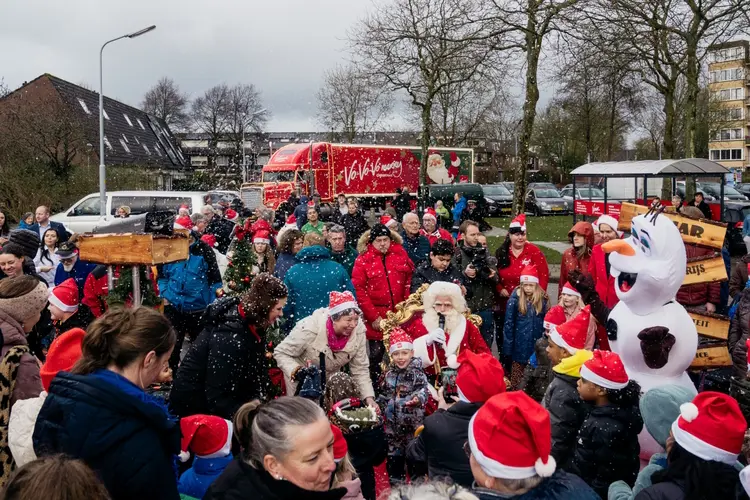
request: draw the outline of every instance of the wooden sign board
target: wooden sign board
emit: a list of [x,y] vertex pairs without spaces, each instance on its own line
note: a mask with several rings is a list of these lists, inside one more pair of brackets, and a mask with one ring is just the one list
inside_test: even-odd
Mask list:
[[685,280],[682,285],[689,285],[701,283],[705,283],[725,281],[728,279],[723,258],[719,256],[691,261],[687,263]]
[[[720,250],[723,246],[724,241],[726,234],[726,224],[705,219],[695,219],[681,215],[666,213],[662,214],[672,220],[680,232],[684,242],[691,243]],[[648,212],[649,208],[644,206],[625,202],[621,206],[618,230],[625,231],[629,231],[634,217]]]
[[728,338],[728,332],[730,325],[730,321],[729,317],[715,314],[693,312],[688,310],[689,315],[693,320],[698,334],[712,339],[725,340]]
[[693,362],[691,363],[690,368],[695,369],[703,369],[727,367],[732,365],[732,360],[730,355],[726,346],[719,346],[717,347],[711,347],[699,348],[696,352],[696,356]]
[[81,260],[99,264],[136,265],[154,265],[184,260],[188,259],[189,245],[189,239],[185,233],[177,233],[172,236],[165,236],[149,234],[126,233],[122,234],[83,234],[78,241],[78,246]]

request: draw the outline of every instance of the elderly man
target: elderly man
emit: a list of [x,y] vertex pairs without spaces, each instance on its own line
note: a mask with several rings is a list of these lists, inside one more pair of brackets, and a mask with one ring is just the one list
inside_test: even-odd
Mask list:
[[437,212],[432,208],[427,207],[424,212],[422,221],[423,227],[421,234],[427,237],[431,247],[439,239],[443,239],[452,243],[454,242],[452,235],[447,230],[437,227]]
[[232,234],[235,224],[215,213],[214,208],[210,205],[206,205],[201,208],[201,213],[207,222],[205,227],[204,234],[211,234],[215,236],[217,241],[216,246],[217,250],[222,254],[226,254],[232,239]]
[[404,329],[412,336],[414,347],[414,357],[421,359],[426,373],[430,375],[437,375],[436,367],[458,369],[458,354],[466,350],[476,353],[491,353],[478,328],[463,315],[467,308],[460,285],[439,281],[431,284],[422,296],[424,312],[404,325]]
[[412,212],[408,212],[403,216],[402,221],[403,230],[401,234],[403,241],[403,245],[406,250],[409,257],[416,266],[428,258],[430,251],[430,243],[428,239],[420,233],[420,225],[418,215]]
[[79,293],[79,299],[83,297],[84,286],[87,278],[97,265],[80,260],[78,250],[74,244],[69,242],[64,242],[57,247],[56,254],[60,260],[55,273],[54,285],[57,286],[70,278],[74,279],[78,287]]
[[35,218],[36,222],[29,227],[28,229],[39,234],[40,241],[43,241],[44,233],[49,229],[55,229],[59,238],[58,243],[66,241],[70,238],[70,234],[66,229],[62,223],[50,221],[50,209],[46,206],[38,206],[35,212]]
[[329,228],[327,240],[330,246],[331,259],[344,267],[351,278],[355,261],[358,255],[355,249],[347,244],[346,239],[346,235],[344,227],[340,225],[335,224]]

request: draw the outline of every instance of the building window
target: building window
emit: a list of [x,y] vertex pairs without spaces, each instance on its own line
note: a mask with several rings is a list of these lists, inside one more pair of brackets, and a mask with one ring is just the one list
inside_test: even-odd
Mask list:
[[143,124],[140,119],[136,118],[137,122],[141,128],[145,131],[145,128]]
[[151,156],[151,152],[145,143],[142,144],[142,145],[144,149],[149,156]]
[[107,147],[110,151],[113,150],[112,146],[107,137],[105,136],[104,135],[103,141]]
[[720,62],[744,59],[745,57],[745,49],[742,45],[738,47],[735,47],[712,51],[709,55],[709,62],[715,63],[716,62]]
[[721,110],[711,111],[711,119],[714,121],[736,121],[744,119],[744,108],[726,108]]
[[710,151],[710,156],[711,160],[718,161],[732,161],[743,160],[743,154],[744,148],[738,148],[736,149],[718,149]]
[[124,114],[123,115],[126,121],[129,125],[129,126],[133,127],[133,125],[128,115]]
[[716,131],[713,136],[712,140],[718,141],[739,140],[744,139],[744,129],[740,128],[733,128],[729,129],[721,129]]
[[723,89],[716,91],[712,93],[714,100],[722,101],[743,100],[745,97],[744,88],[733,88],[731,89]]
[[122,139],[119,140],[119,141],[124,150],[128,153],[130,153],[131,152],[126,142]]
[[216,165],[224,167],[229,165],[229,157],[225,156],[218,156],[216,159]]
[[205,156],[195,156],[191,157],[191,166],[196,167],[204,167],[208,165],[208,158]]
[[729,69],[713,71],[709,73],[709,79],[710,83],[715,83],[728,81],[743,80],[745,73],[743,68],[735,68],[733,69]]
[[90,115],[91,113],[86,104],[81,98],[78,98],[78,101],[80,105],[85,112],[85,113]]

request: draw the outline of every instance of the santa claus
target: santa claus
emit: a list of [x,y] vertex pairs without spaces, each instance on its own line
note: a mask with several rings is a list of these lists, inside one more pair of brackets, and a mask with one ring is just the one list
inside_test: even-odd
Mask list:
[[449,174],[445,161],[441,155],[437,153],[431,153],[428,157],[426,171],[429,178],[434,184],[452,184],[452,179]]
[[456,369],[459,365],[457,357],[461,351],[468,350],[474,353],[491,353],[478,328],[472,322],[467,320],[463,313],[467,310],[466,303],[459,286],[453,283],[439,281],[432,283],[422,295],[424,312],[404,325],[404,330],[413,338],[414,357],[421,359],[426,373],[430,375],[437,375],[436,366]]

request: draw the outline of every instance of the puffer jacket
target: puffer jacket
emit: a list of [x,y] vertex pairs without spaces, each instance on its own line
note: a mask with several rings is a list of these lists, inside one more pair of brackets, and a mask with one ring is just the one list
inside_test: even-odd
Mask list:
[[383,254],[368,242],[370,231],[366,231],[360,238],[358,249],[360,253],[355,262],[352,274],[352,281],[356,291],[358,304],[362,310],[367,330],[367,338],[373,340],[382,340],[382,332],[375,330],[371,324],[378,318],[385,319],[388,311],[393,311],[396,305],[406,299],[409,295],[414,265],[401,244],[401,237],[391,230],[391,238],[392,242],[387,252]]
[[286,331],[290,331],[294,324],[313,313],[316,309],[327,306],[329,302],[329,293],[335,291],[341,292],[346,291],[354,292],[354,288],[347,272],[341,265],[331,260],[329,251],[324,247],[316,245],[301,249],[295,256],[295,264],[287,271],[284,281],[288,291],[287,303],[284,308]]
[[[701,306],[709,302],[715,305],[719,309],[721,302],[721,286],[719,282],[714,282],[710,283],[701,283],[681,286],[676,296],[677,303],[687,307],[696,306]],[[688,260],[693,258],[713,256],[715,253],[713,249],[706,248],[691,244],[685,244],[686,253]]]
[[451,263],[446,270],[441,272],[434,268],[429,260],[418,265],[413,273],[410,290],[412,294],[424,284],[431,284],[437,281],[443,281],[453,283],[460,285],[464,283],[465,277],[462,272]]
[[314,365],[319,366],[320,354],[325,352],[326,360],[326,373],[330,375],[341,370],[347,366],[350,374],[360,393],[362,399],[375,396],[369,373],[369,361],[366,351],[365,327],[361,319],[342,351],[333,352],[328,345],[328,335],[327,324],[329,319],[328,308],[322,308],[315,311],[309,316],[299,321],[291,332],[274,350],[273,354],[278,366],[283,373],[288,395],[294,395],[297,383],[291,380],[291,375],[297,368],[305,365],[306,361],[311,361]]
[[[30,353],[26,353],[21,357],[16,376],[15,385],[12,393],[10,397],[10,406],[12,415],[14,404],[20,400],[38,397],[43,390],[40,374],[40,367],[36,358]],[[0,310],[0,330],[2,334],[3,345],[0,351],[0,359],[4,358],[7,353],[12,347],[19,346],[28,346],[27,335],[26,335],[21,324],[11,317],[4,311]]]
[[296,219],[297,228],[300,229],[307,223],[307,210],[308,196],[302,195],[297,206],[295,208],[293,214]]
[[522,288],[517,288],[512,292],[508,301],[503,329],[503,340],[502,355],[511,357],[517,363],[526,364],[534,351],[534,344],[544,333],[544,318],[548,310],[548,299],[544,298],[541,312],[537,313],[535,308],[528,304],[526,315],[521,315],[519,308],[520,299],[518,295]]
[[[490,310],[495,306],[495,291],[498,281],[498,276],[496,264],[487,252],[487,269],[481,271],[473,278],[464,277],[464,284],[467,290],[466,295],[467,306],[474,313]],[[482,246],[468,247],[461,242],[456,245],[456,251],[452,263],[462,274],[466,268],[472,261],[475,255],[482,250]]]
[[631,486],[635,481],[640,467],[638,435],[643,427],[643,422],[637,405],[629,408],[609,405],[594,406],[581,427],[573,456],[572,471],[586,482],[603,498],[607,497],[609,485],[614,481],[623,480]]
[[506,500],[510,499],[517,500],[599,500],[600,498],[582,479],[577,476],[558,469],[552,476],[542,481],[537,487],[523,494],[509,497],[509,496],[490,490],[482,488],[474,488],[471,492],[481,500],[498,500],[502,499]]
[[[412,358],[409,364],[403,369],[399,368],[392,362],[390,368],[383,378],[378,396],[376,400],[385,416],[385,427],[386,437],[389,443],[389,455],[403,456],[406,450],[406,446],[413,438],[414,433],[418,427],[422,425],[424,418],[424,408],[429,398],[428,380],[422,368],[422,361],[417,358]],[[415,397],[419,399],[419,405],[410,407],[406,405]]]
[[205,243],[196,238],[189,248],[189,255],[187,260],[162,265],[159,269],[158,285],[161,296],[177,309],[184,312],[193,312],[205,310],[216,298],[216,292],[222,285],[222,279],[216,259],[212,249]]
[[748,270],[750,266],[750,254],[745,254],[737,263],[732,270],[729,282],[729,292],[730,296],[736,299],[737,295],[744,290],[748,281]]
[[543,405],[550,414],[552,433],[552,448],[551,453],[557,463],[558,467],[569,471],[578,433],[591,408],[581,399],[577,390],[577,384],[580,377],[580,367],[593,355],[588,351],[582,350],[570,357],[566,358],[553,368],[553,379],[548,388],[543,400]]
[[746,343],[750,335],[750,287],[743,290],[739,296],[734,299],[739,302],[735,314],[731,321],[728,337],[728,348],[732,358],[733,366],[733,376],[744,379],[748,371],[747,347]]
[[607,263],[608,259],[608,255],[603,250],[601,244],[594,246],[589,262],[588,272],[592,277],[596,285],[595,289],[606,306],[611,309],[619,302],[615,288],[616,280],[610,273],[610,267]]
[[235,223],[218,215],[214,215],[208,223],[204,232],[206,234],[210,234],[215,236],[217,241],[216,246],[218,251],[222,254],[226,254],[232,239],[232,234],[235,227]]
[[[578,221],[572,228],[569,233],[569,240],[572,246],[563,252],[560,270],[560,283],[563,285],[568,282],[568,274],[574,270],[578,270],[588,274],[592,250],[594,247],[594,236],[593,227],[590,223],[583,221]],[[588,251],[583,257],[578,257],[576,249],[572,247],[573,233],[577,233],[585,237],[585,243]],[[562,292],[562,285],[558,291],[558,299]]]
[[430,249],[430,243],[426,236],[419,234],[415,237],[411,238],[402,231],[401,234],[404,248],[412,261],[416,266],[429,259]]

